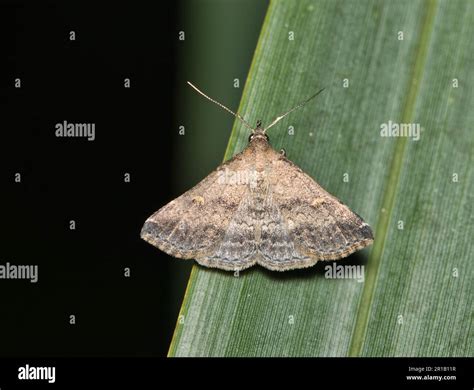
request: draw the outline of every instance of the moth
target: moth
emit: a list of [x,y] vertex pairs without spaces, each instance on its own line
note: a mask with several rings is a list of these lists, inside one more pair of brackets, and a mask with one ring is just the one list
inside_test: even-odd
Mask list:
[[270,270],[283,271],[313,266],[320,260],[335,260],[343,258],[373,243],[373,234],[369,225],[339,200],[325,190],[313,179],[287,158],[284,151],[277,151],[270,145],[267,130],[289,114],[304,105],[319,94],[322,90],[276,118],[265,129],[260,121],[253,127],[240,115],[235,113],[188,82],[196,91],[240,120],[251,131],[245,149],[221,165],[195,186],[154,213],[145,222],[141,231],[141,238],[170,255],[179,258],[196,260],[200,265],[232,271],[239,271],[258,264]]

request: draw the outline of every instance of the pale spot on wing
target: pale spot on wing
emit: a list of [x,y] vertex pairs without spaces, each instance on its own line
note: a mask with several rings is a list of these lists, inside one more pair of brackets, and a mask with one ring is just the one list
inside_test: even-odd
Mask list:
[[204,197],[200,196],[199,196],[194,196],[192,199],[193,203],[199,204],[203,205],[205,200]]
[[315,198],[312,202],[311,204],[313,207],[317,207],[324,203],[324,198]]

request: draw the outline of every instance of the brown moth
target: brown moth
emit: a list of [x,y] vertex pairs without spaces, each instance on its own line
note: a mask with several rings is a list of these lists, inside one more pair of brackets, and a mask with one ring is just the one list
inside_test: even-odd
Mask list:
[[247,147],[243,151],[224,163],[195,186],[157,211],[147,219],[141,231],[141,238],[176,258],[194,259],[203,266],[233,271],[239,271],[257,264],[271,270],[282,271],[313,266],[318,260],[337,260],[369,245],[374,241],[370,226],[340,201],[326,191],[308,175],[286,157],[284,151],[278,152],[271,147],[266,131],[291,112],[300,107],[319,94],[322,90],[289,111],[279,116],[265,129],[258,120],[256,128],[252,128],[242,117],[206,95],[189,82],[199,93],[240,119],[251,131]]

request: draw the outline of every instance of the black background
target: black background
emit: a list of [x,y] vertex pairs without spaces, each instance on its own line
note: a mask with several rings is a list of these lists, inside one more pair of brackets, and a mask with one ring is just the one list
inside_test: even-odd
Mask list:
[[[0,167],[1,196],[0,211],[1,263],[39,265],[39,279],[36,284],[23,280],[2,280],[0,287],[2,341],[0,351],[1,356],[165,355],[174,326],[181,298],[170,306],[170,263],[164,254],[139,239],[139,232],[145,219],[170,199],[169,191],[171,146],[178,136],[171,132],[174,114],[177,31],[176,20],[178,9],[173,2],[152,2],[144,9],[139,4],[63,3],[4,3],[2,12],[9,22],[3,25],[7,70],[2,77]],[[55,124],[63,121],[96,124],[96,141],[55,137]],[[131,89],[124,88],[124,78],[131,78]],[[21,173],[22,183],[14,183],[15,172]],[[124,277],[124,267],[131,267],[131,278]],[[69,220],[76,221],[76,230],[69,230]],[[125,172],[131,174],[131,183],[124,183]],[[76,315],[76,325],[69,324],[70,314]],[[21,78],[21,88],[14,88],[15,78]],[[76,41],[69,40],[71,29],[76,33]]]

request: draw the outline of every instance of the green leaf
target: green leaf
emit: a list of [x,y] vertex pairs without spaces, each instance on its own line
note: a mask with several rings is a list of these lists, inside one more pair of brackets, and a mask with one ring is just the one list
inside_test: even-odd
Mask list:
[[[286,118],[269,131],[270,140],[275,149],[285,148],[289,158],[360,215],[374,228],[375,245],[336,263],[365,266],[365,281],[325,278],[325,262],[309,269],[279,273],[255,267],[236,276],[231,273],[194,266],[192,271],[169,354],[173,356],[473,356],[473,284],[474,168],[474,72],[474,1],[304,1],[272,1],[267,12],[239,110],[251,124],[261,118],[265,123],[322,87],[327,88],[316,100]],[[422,127],[420,139],[381,136],[381,125],[389,122],[414,123]],[[225,157],[229,158],[244,148],[248,137],[248,130],[236,121]],[[289,125],[294,127],[295,135],[288,135]],[[350,84],[343,88],[344,78]]]

